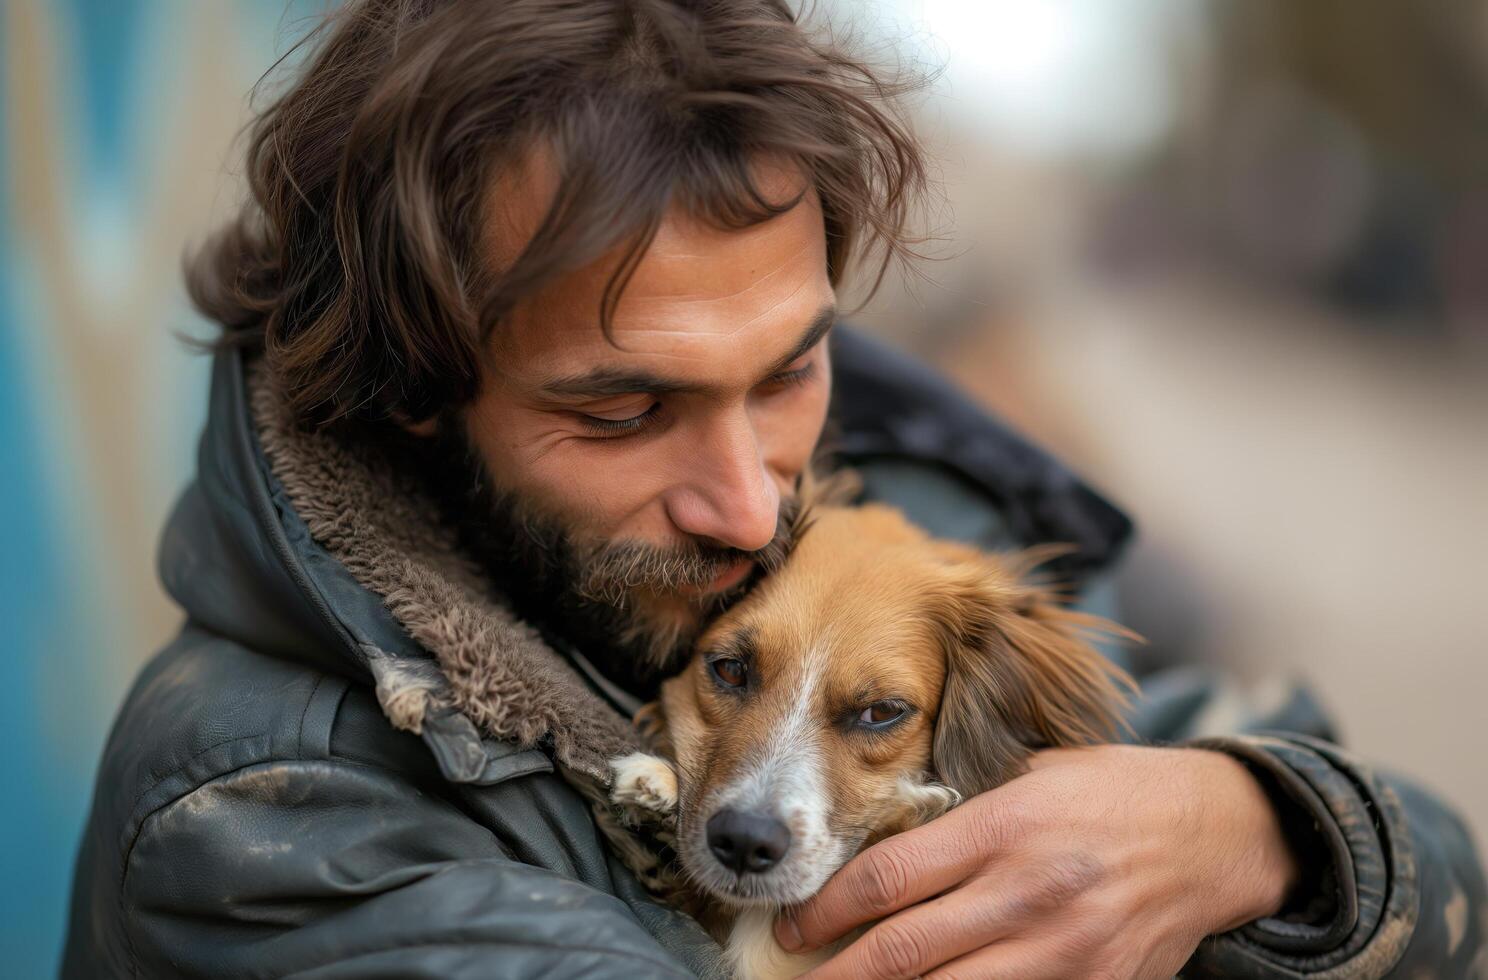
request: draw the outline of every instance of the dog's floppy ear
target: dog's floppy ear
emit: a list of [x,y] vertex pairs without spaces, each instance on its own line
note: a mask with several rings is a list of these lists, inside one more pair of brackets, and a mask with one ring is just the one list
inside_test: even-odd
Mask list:
[[1091,640],[1110,637],[1138,640],[1135,634],[1107,620],[1067,609],[1054,589],[1021,581],[1024,572],[1055,554],[1050,548],[1033,549],[1003,562],[957,545],[942,550],[949,560],[951,583],[937,599],[937,615],[946,643],[947,673],[933,741],[933,761],[940,778],[966,797],[995,787],[1025,771],[1027,756],[1036,748],[1089,744],[1112,739],[1122,727],[1121,713],[1136,685],[1091,645]]

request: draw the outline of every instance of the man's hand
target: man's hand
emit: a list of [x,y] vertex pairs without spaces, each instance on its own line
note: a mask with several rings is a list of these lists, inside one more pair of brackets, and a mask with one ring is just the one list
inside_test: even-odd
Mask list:
[[927,824],[869,848],[842,868],[814,899],[777,924],[777,939],[791,951],[823,946],[858,926],[882,920],[809,976],[814,980],[929,977],[1169,978],[1188,960],[1201,939],[1277,911],[1298,871],[1262,787],[1239,762],[1206,750],[1113,746],[1042,751],[1031,760],[1031,771]]

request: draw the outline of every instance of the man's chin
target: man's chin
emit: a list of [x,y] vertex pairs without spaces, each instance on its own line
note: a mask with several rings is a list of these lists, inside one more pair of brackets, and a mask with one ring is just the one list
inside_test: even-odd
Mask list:
[[616,640],[620,647],[631,650],[647,666],[660,669],[669,668],[684,658],[708,611],[707,604],[679,595],[671,594],[642,593],[633,595]]

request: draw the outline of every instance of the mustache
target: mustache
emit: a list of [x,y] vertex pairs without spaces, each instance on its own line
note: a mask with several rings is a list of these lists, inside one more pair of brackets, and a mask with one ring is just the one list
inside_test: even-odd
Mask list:
[[760,573],[769,574],[779,569],[789,555],[797,534],[801,507],[796,498],[782,498],[774,533],[770,542],[761,549],[750,551],[732,547],[712,547],[697,542],[667,547],[660,547],[638,542],[613,542],[581,549],[576,564],[579,570],[574,586],[576,593],[587,599],[623,608],[636,592],[669,593],[705,586],[729,568],[744,560],[752,561]]

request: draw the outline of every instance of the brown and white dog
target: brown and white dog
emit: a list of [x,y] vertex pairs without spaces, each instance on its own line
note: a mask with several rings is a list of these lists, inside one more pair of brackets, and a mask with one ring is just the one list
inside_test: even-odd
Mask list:
[[1094,743],[1114,734],[1129,681],[1089,644],[1096,636],[1132,635],[1102,619],[1070,611],[1049,588],[1024,581],[1025,573],[1052,554],[1047,548],[1001,560],[965,546],[932,539],[890,507],[814,506],[787,562],[707,629],[686,669],[663,684],[661,695],[638,719],[651,750],[613,760],[615,802],[667,814],[675,821],[675,847],[690,908],[726,948],[737,975],[752,980],[799,975],[832,953],[789,955],[774,942],[771,924],[780,909],[809,899],[850,858],[878,840],[926,822],[970,795],[990,789],[1021,773],[1033,748]]

